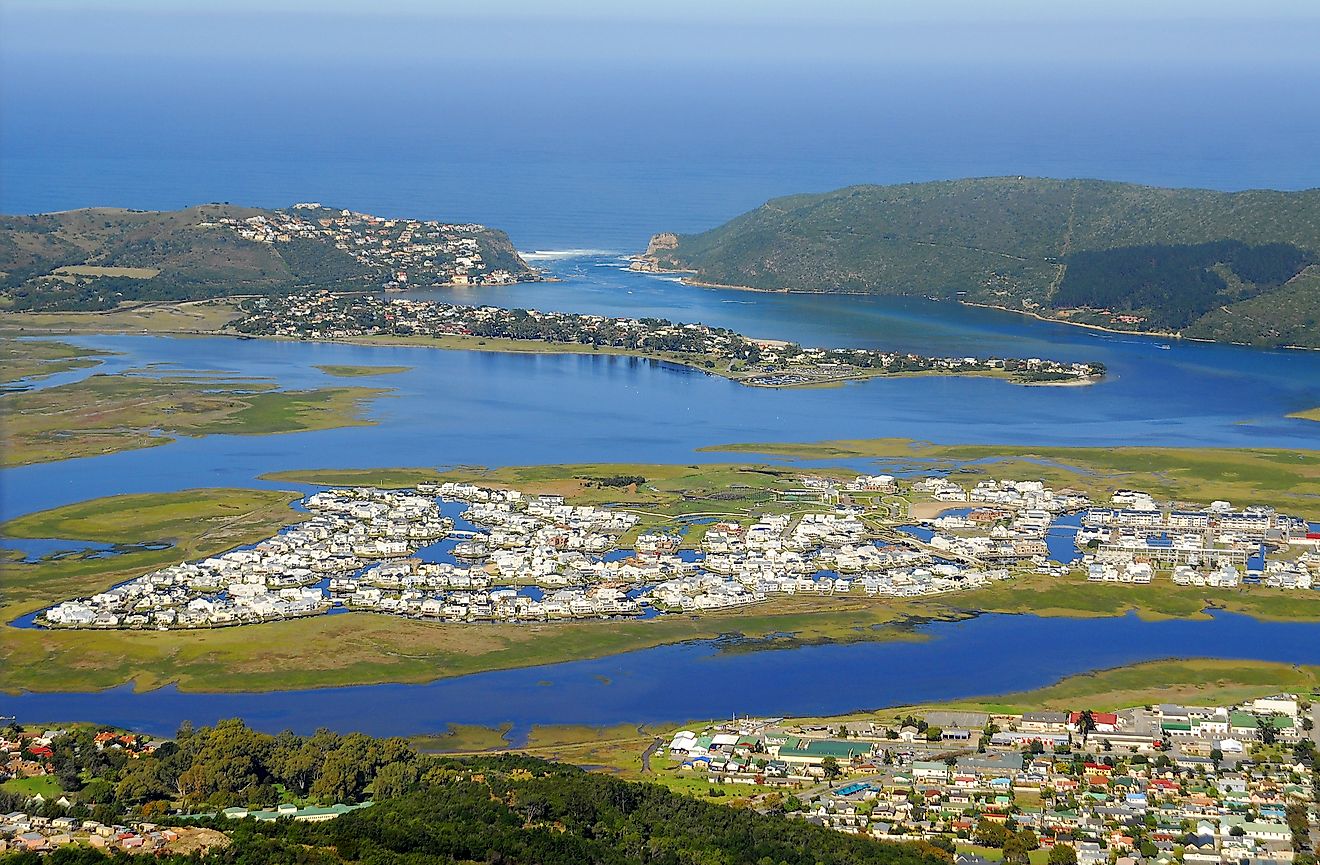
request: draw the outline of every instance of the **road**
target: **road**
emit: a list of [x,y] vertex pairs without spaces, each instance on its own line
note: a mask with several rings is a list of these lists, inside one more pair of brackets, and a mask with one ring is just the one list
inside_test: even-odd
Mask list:
[[641,770],[643,774],[651,774],[650,762],[651,756],[662,746],[662,740],[659,738],[655,738],[644,751],[641,758]]

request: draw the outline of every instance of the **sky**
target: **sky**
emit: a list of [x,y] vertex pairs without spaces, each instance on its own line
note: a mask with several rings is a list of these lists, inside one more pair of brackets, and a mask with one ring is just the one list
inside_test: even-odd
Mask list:
[[274,205],[317,196],[350,206],[496,222],[531,236],[557,216],[564,231],[545,241],[583,243],[616,229],[631,243],[654,227],[695,229],[726,219],[773,196],[864,182],[895,182],[990,174],[1078,176],[1227,189],[1320,186],[1320,3],[1315,0],[909,0],[671,0],[637,3],[597,0],[361,0],[0,0],[0,213],[97,205],[172,207],[209,199]]
[[1041,62],[1047,59],[1086,62],[1314,63],[1320,4],[1307,0],[1258,0],[1248,3],[1219,0],[1046,0],[866,2],[859,0],[669,0],[663,3],[608,2],[604,0],[484,0],[477,2],[382,0],[375,2],[268,0],[118,0],[0,0],[5,25],[2,45],[11,60],[94,55],[127,59],[161,57],[270,61],[300,57],[352,63],[446,56],[479,59],[517,54],[584,62],[583,53],[632,64],[725,61],[872,63],[899,58],[964,62]]

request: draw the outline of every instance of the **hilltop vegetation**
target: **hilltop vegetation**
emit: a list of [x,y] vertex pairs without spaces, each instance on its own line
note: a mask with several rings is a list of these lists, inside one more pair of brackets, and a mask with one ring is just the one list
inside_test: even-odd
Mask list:
[[778,198],[713,230],[693,235],[656,235],[640,267],[690,271],[698,282],[776,290],[934,296],[992,305],[1109,327],[1167,332],[1267,345],[1320,345],[1320,190],[1223,193],[1205,190],[1166,189],[1090,180],[992,178],[890,186],[855,186],[827,193]]
[[[436,863],[488,862],[509,865],[707,865],[836,865],[938,865],[952,861],[949,853],[926,843],[894,844],[840,833],[799,819],[700,801],[657,785],[627,781],[523,755],[455,759],[419,755],[402,740],[320,731],[307,738],[287,732],[274,736],[254,731],[235,718],[195,730],[186,723],[175,739],[134,756],[95,746],[93,730],[83,727],[53,739],[51,763],[73,802],[67,809],[52,803],[47,813],[111,823],[131,814],[185,827],[200,823],[229,834],[228,844],[212,850],[205,860],[220,863]],[[214,816],[193,820],[170,816],[173,809],[210,814],[223,807],[272,807],[283,802],[358,802],[370,797],[375,803],[325,822],[231,820]],[[111,862],[91,848],[71,848],[52,854],[51,862]],[[177,863],[200,861],[181,853],[160,851],[154,861]],[[34,854],[16,854],[3,862],[43,862]]]
[[[148,211],[102,208],[23,216],[0,216],[0,306],[17,311],[112,309],[125,301],[178,301],[247,294],[279,294],[308,289],[362,290],[378,288],[405,267],[415,283],[446,282],[460,272],[476,281],[500,270],[511,280],[534,277],[503,232],[475,225],[450,225],[409,220],[387,220],[308,204],[278,210],[209,203],[174,211]],[[476,256],[476,263],[462,264],[460,259]]]

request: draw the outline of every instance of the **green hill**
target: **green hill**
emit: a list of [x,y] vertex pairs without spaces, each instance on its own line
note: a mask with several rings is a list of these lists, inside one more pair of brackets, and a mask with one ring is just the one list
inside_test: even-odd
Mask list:
[[397,282],[402,272],[411,286],[461,281],[468,284],[533,279],[537,274],[519,256],[505,233],[481,226],[383,218],[308,204],[282,209],[257,209],[220,203],[164,212],[98,208],[25,216],[0,216],[0,307],[18,310],[107,309],[125,301],[194,299],[241,294],[266,294],[311,289],[366,290]]
[[1320,345],[1320,188],[1298,192],[1167,189],[1101,181],[1022,178],[989,178],[889,186],[855,186],[827,193],[779,198],[710,231],[691,235],[657,234],[636,266],[642,269],[689,271],[696,282],[773,290],[931,296],[993,305],[1082,323],[1270,345]]

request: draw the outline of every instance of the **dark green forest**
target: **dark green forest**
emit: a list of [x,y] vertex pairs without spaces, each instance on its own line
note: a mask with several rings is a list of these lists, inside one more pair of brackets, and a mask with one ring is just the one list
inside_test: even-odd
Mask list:
[[[1216,307],[1257,296],[1294,278],[1307,266],[1315,262],[1315,255],[1290,244],[1280,243],[1253,245],[1231,240],[1191,245],[1156,244],[1075,253],[1066,258],[1067,269],[1052,300],[1055,308],[1085,307],[1142,312],[1154,328],[1179,331]],[[1237,278],[1232,286],[1220,269],[1225,269]]]

